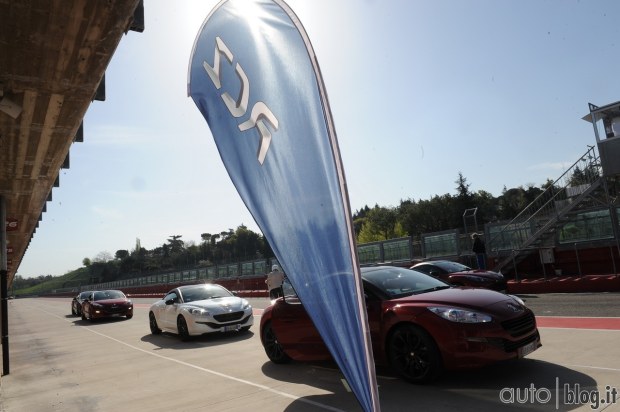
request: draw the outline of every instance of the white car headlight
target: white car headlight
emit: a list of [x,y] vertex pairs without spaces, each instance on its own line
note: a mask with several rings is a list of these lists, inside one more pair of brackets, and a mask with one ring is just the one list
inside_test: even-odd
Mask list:
[[242,302],[242,306],[243,310],[246,310],[251,308],[251,306],[249,302],[247,300],[243,299]]
[[485,323],[493,321],[490,315],[482,313],[454,307],[429,307],[428,309],[432,312],[441,317],[445,319],[453,322],[464,323]]
[[189,308],[188,311],[191,315],[200,317],[209,316],[209,312],[206,310],[202,308]]
[[521,305],[525,307],[526,306],[524,301],[520,298],[518,296],[512,295],[507,295],[512,298],[516,301]]

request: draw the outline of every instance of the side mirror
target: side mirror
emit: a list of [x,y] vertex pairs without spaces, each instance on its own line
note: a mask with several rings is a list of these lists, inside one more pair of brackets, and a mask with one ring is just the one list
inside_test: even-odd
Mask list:
[[169,299],[165,301],[166,306],[167,305],[171,305],[174,304],[174,299]]

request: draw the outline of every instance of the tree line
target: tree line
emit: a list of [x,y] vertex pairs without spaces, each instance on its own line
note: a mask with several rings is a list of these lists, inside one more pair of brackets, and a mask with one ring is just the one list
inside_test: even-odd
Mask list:
[[[467,209],[476,209],[476,223],[483,228],[486,223],[511,219],[554,183],[550,179],[539,187],[531,185],[508,189],[504,187],[501,195],[496,197],[483,189],[473,193],[466,178],[459,172],[455,184],[455,194],[434,195],[429,199],[403,199],[398,206],[365,206],[353,213],[352,218],[358,244],[407,236],[418,238],[424,233],[443,231],[464,227],[463,214]],[[184,241],[181,235],[170,235],[162,245],[150,250],[143,248],[138,238],[133,250],[119,249],[113,255],[103,251],[93,258],[83,258],[83,268],[76,269],[80,278],[88,277],[88,282],[97,283],[142,276],[163,271],[173,271],[219,264],[274,257],[273,252],[264,236],[249,229],[243,225],[217,233],[202,233],[200,242]],[[592,171],[577,169],[571,178],[571,184],[576,185],[588,180]],[[15,284],[29,284],[45,281],[46,276],[24,279],[17,275]]]
[[511,219],[515,216],[549,187],[553,182],[549,180],[539,187],[531,185],[508,189],[504,187],[501,195],[496,197],[484,190],[472,192],[466,178],[459,171],[455,186],[456,195],[447,194],[433,196],[429,199],[416,200],[412,198],[401,200],[399,205],[394,207],[387,207],[376,205],[371,209],[367,206],[355,212],[353,220],[358,243],[365,243],[405,236],[419,237],[423,233],[435,232],[464,227],[463,213],[467,210],[476,209],[476,221],[481,227],[486,223]]

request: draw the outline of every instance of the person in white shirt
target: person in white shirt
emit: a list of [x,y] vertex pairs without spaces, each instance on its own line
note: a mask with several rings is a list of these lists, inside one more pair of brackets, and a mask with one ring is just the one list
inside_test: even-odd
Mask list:
[[274,264],[272,267],[272,270],[267,276],[266,282],[269,293],[270,299],[274,300],[283,295],[282,286],[284,279],[284,273],[280,270],[279,266]]

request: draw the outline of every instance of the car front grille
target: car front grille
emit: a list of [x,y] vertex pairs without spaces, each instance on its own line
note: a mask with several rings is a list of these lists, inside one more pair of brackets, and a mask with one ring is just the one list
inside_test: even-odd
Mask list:
[[501,324],[504,330],[505,330],[513,337],[521,336],[528,333],[535,329],[535,318],[532,312],[528,312],[520,317],[506,321],[502,322]]
[[213,316],[215,320],[222,323],[227,322],[232,322],[238,320],[243,316],[244,312],[242,311],[237,311],[239,312],[234,312],[216,315]]
[[518,341],[513,342],[513,341],[504,340],[503,344],[505,352],[512,352],[523,346],[527,344],[535,341],[538,337],[538,333],[532,335]]
[[196,323],[204,324],[214,329],[216,329],[220,328],[224,326],[236,325],[237,324],[242,325],[246,323],[252,315],[249,315],[244,318],[240,319],[240,320],[225,324],[219,324],[212,322],[198,322]]
[[493,346],[503,350],[508,353],[508,352],[512,352],[523,346],[536,340],[539,338],[538,331],[522,339],[516,341],[512,341],[507,339],[499,338],[490,338],[486,341]]
[[117,305],[115,306],[106,306],[103,308],[106,313],[113,314],[123,313],[127,312],[128,308],[124,305]]

